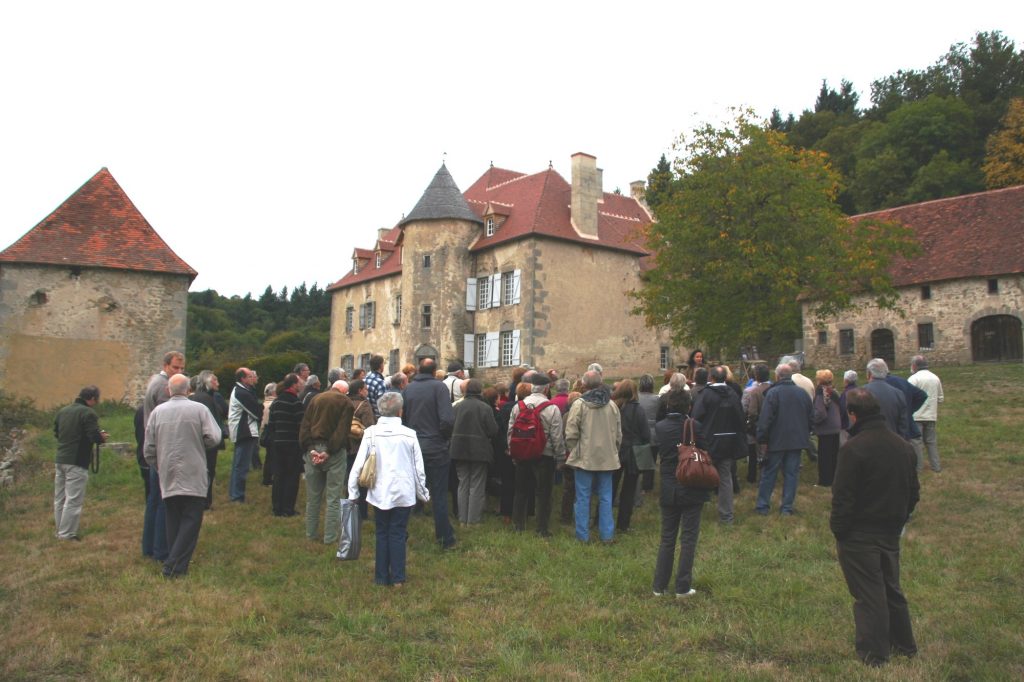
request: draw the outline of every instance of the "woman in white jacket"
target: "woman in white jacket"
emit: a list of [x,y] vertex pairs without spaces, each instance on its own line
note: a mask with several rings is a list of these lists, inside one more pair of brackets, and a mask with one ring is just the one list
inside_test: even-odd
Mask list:
[[401,416],[403,400],[401,393],[387,392],[378,399],[380,418],[376,424],[366,429],[349,477],[349,499],[359,499],[359,477],[372,448],[376,453],[376,481],[367,492],[367,502],[375,508],[376,542],[375,584],[401,586],[407,580],[405,571],[408,520],[418,498],[426,503],[430,498],[426,485],[423,458],[415,431],[402,425]]

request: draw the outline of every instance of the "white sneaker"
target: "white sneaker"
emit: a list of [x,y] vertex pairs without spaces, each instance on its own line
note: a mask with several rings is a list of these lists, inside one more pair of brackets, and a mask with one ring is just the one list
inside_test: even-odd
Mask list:
[[698,592],[692,588],[684,593],[677,593],[676,596],[677,599],[683,599],[688,598],[693,596]]
[[659,597],[663,596],[665,592],[661,592],[655,591],[653,593],[654,596]]

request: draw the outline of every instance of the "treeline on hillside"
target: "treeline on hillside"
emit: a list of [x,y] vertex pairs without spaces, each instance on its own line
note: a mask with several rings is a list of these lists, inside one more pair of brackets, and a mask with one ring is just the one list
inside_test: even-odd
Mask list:
[[[871,83],[871,106],[862,109],[853,83],[843,80],[837,90],[823,82],[813,108],[784,118],[776,108],[767,125],[786,134],[789,145],[826,153],[833,168],[841,174],[843,186],[837,200],[845,213],[853,214],[1024,183],[1024,80],[1024,50],[1018,51],[1013,41],[995,31],[978,33],[970,44],[957,43],[933,65],[923,70],[902,70]],[[651,175],[655,196],[648,199],[656,213],[658,179],[672,172],[664,156]]]
[[286,286],[276,293],[270,285],[257,300],[250,295],[225,297],[212,290],[189,293],[186,356],[189,374],[208,368],[217,374],[223,392],[228,393],[234,382],[234,372],[240,366],[247,366],[257,371],[261,378],[261,385],[270,381],[278,381],[300,361],[310,365],[314,373],[327,373],[331,296],[315,283],[309,288],[303,283],[289,291]]

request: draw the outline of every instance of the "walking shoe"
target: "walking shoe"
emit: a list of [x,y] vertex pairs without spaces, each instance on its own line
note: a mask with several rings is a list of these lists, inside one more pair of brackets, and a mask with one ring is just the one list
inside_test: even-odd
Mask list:
[[653,590],[653,595],[657,597],[660,597],[664,595],[664,592],[654,591]]
[[694,596],[698,592],[692,588],[687,591],[688,592],[682,593],[678,593],[675,595],[677,599],[685,599]]

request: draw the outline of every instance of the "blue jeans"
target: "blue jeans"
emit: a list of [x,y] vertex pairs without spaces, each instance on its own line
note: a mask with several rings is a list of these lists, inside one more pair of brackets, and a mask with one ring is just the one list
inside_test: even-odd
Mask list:
[[456,542],[453,529],[448,516],[448,487],[450,460],[442,463],[425,463],[425,470],[426,484],[430,495],[435,527],[435,535],[438,542],[445,548],[453,547]]
[[612,471],[588,471],[576,468],[574,475],[576,495],[575,510],[576,537],[580,540],[585,542],[589,541],[590,502],[592,490],[598,495],[598,525],[600,540],[605,541],[611,541],[614,536],[614,523],[612,511]]
[[795,499],[799,475],[801,450],[769,452],[763,469],[759,486],[756,507],[758,513],[767,514],[769,510],[771,497],[773,493],[778,472],[781,466],[783,470],[783,492],[780,513],[785,514],[793,514],[793,504]]
[[142,555],[160,561],[166,560],[169,552],[166,528],[166,508],[161,492],[158,473],[155,467],[151,467],[149,471],[150,480],[149,491],[146,502],[142,540]]
[[229,498],[233,501],[241,502],[245,501],[246,478],[254,456],[259,447],[259,441],[254,439],[235,443],[233,461],[229,485]]
[[376,532],[375,567],[375,583],[381,585],[389,585],[406,582],[406,550],[408,535],[407,526],[413,506],[408,507],[398,507],[387,510],[375,509],[374,515]]

